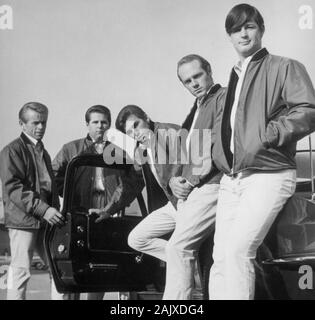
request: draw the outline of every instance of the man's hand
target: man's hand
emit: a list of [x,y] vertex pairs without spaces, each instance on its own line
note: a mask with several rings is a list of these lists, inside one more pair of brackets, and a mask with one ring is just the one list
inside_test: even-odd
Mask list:
[[188,196],[193,188],[194,187],[190,184],[188,182],[185,178],[181,177],[172,177],[169,182],[169,185],[175,197],[176,197],[179,199],[183,199],[185,200]]
[[65,221],[63,215],[58,211],[54,208],[53,207],[49,207],[46,211],[43,217],[50,225],[56,225],[63,226]]
[[89,209],[89,213],[90,215],[94,213],[98,215],[99,217],[94,221],[97,223],[101,222],[103,220],[107,219],[112,215],[107,211],[106,210],[107,205],[106,207],[102,209],[92,208]]
[[94,213],[98,215],[99,216],[95,221],[95,223],[98,223],[102,221],[103,220],[108,219],[111,215],[111,210],[109,209],[112,209],[114,201],[112,199],[105,207],[105,208],[98,209],[96,208],[91,208],[89,209],[89,213],[90,215]]

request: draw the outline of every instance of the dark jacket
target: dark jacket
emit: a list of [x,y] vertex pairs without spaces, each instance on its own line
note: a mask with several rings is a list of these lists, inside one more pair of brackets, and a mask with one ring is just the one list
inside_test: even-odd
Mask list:
[[[193,185],[199,187],[204,184],[217,184],[221,181],[222,173],[212,164],[211,148],[214,143],[216,136],[214,128],[217,120],[220,116],[222,109],[221,105],[223,104],[225,89],[218,84],[212,86],[207,95],[199,107],[199,113],[193,128],[198,130],[194,131],[197,133],[196,137],[197,141],[194,141],[193,135],[191,136],[190,145],[190,155],[195,158],[189,159],[188,164],[183,165],[181,174],[179,171],[177,174],[183,176]],[[184,122],[182,128],[188,131],[190,130],[197,107],[197,101],[196,99],[194,106]],[[208,137],[205,129],[208,129],[211,136],[210,140],[204,140]],[[201,160],[200,164],[195,160]]]
[[[150,199],[156,203],[151,207],[156,209],[166,203],[165,199],[161,192],[162,191],[168,200],[172,202],[173,206],[176,207],[177,199],[171,192],[168,186],[169,181],[181,167],[178,157],[180,150],[180,135],[178,134],[180,127],[179,125],[167,123],[153,122],[151,124],[151,129],[153,133],[153,139],[150,140],[150,146],[152,151],[155,170],[159,179],[159,184],[156,184],[156,180],[149,165],[143,159],[141,155],[146,154],[139,147],[137,151],[139,157],[138,161],[142,163],[142,167],[144,172],[145,181],[147,188],[153,189],[158,200]],[[153,193],[148,191],[149,195]],[[154,182],[154,186],[150,185]]]
[[87,134],[87,137],[75,140],[65,144],[57,154],[53,160],[52,165],[53,171],[54,173],[59,195],[63,197],[63,189],[66,172],[67,166],[72,159],[73,158],[89,150],[93,144],[92,139]]
[[266,49],[262,49],[255,54],[249,64],[246,72],[235,117],[234,138],[234,156],[230,150],[230,143],[231,135],[230,118],[238,76],[233,68],[231,73],[222,116],[213,150],[213,158],[218,168],[228,174],[240,172],[247,169],[270,171],[295,168],[296,164],[294,159],[297,141],[315,130],[315,92],[307,72],[302,64],[294,60],[278,56],[270,55]]
[[[101,169],[104,181],[105,190],[98,196],[99,200],[97,204],[92,199],[93,186],[96,171],[96,167],[84,166],[77,169],[75,176],[73,199],[77,206],[84,210],[91,208],[100,208],[110,203],[112,204],[108,211],[113,214],[131,203],[141,192],[144,186],[143,176],[139,167],[137,171],[133,166],[128,172],[123,172],[113,168],[105,167]],[[97,154],[92,140],[88,134],[88,137],[72,141],[64,145],[54,159],[52,165],[56,179],[60,197],[63,195],[63,189],[67,166],[74,157],[84,154]],[[109,147],[110,142],[106,142],[105,147]]]
[[59,205],[56,187],[54,181],[50,156],[44,148],[44,160],[49,174],[52,181],[52,192],[50,197],[45,201],[41,199],[40,192],[40,185],[37,167],[34,153],[31,141],[22,133],[21,136],[6,146],[0,153],[0,176],[2,181],[3,197],[5,216],[5,224],[7,228],[28,229],[39,229],[41,224],[41,219],[49,207],[52,206],[58,209]]

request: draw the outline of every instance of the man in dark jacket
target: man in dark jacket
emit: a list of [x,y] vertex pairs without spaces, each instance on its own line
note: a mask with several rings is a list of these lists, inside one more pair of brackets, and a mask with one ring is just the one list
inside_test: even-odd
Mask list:
[[[105,167],[87,167],[79,167],[75,177],[74,203],[83,210],[89,211],[90,214],[94,213],[100,215],[96,222],[107,218],[121,209],[129,205],[137,196],[142,191],[144,184],[140,169],[137,173],[133,167],[128,173],[122,172],[119,174],[117,170]],[[96,105],[91,107],[86,111],[85,118],[88,133],[87,137],[75,140],[65,144],[55,157],[52,164],[60,196],[62,196],[66,169],[70,161],[76,156],[84,154],[102,154],[105,147],[109,146],[110,142],[104,140],[104,134],[110,128],[111,122],[111,116],[110,111],[107,107],[100,105]],[[103,298],[104,293],[88,293],[88,300],[101,299]],[[55,299],[60,299],[56,293]],[[67,299],[69,297],[62,297]]]
[[140,107],[133,105],[127,105],[119,113],[116,120],[116,128],[122,132],[135,139],[138,143],[135,153],[135,162],[141,165],[144,174],[146,186],[148,193],[148,207],[150,214],[141,221],[130,233],[128,237],[128,242],[129,246],[136,250],[153,256],[163,261],[167,261],[166,254],[166,250],[167,241],[161,237],[173,232],[176,227],[176,215],[177,199],[169,190],[168,183],[181,166],[178,162],[178,151],[180,151],[179,135],[178,132],[180,128],[177,124],[154,122],[147,115]]
[[[199,249],[201,244],[213,230],[218,193],[219,183],[221,176],[220,172],[212,166],[211,155],[211,140],[216,137],[211,134],[225,90],[213,83],[211,68],[209,62],[197,55],[190,55],[182,58],[178,63],[178,76],[183,84],[196,99],[194,106],[183,125],[184,132],[177,133],[183,139],[177,141],[181,148],[169,142],[175,141],[168,136],[168,153],[174,153],[181,154],[183,150],[188,155],[186,159],[178,157],[180,164],[174,167],[160,165],[158,157],[153,157],[153,164],[151,169],[170,201],[163,207],[153,212],[136,227],[129,235],[129,243],[133,248],[159,258],[167,262],[166,286],[163,299],[167,300],[176,299],[184,300],[192,298],[192,290],[194,286],[194,271]],[[158,148],[162,143],[163,135],[158,136],[159,122],[152,125],[145,114],[131,112],[128,117],[123,109],[118,117],[122,119],[120,127],[129,135],[134,135],[138,141],[147,140],[145,132],[150,128],[155,140],[160,141],[154,145]],[[168,242],[160,237],[173,230],[174,232]],[[158,150],[151,147],[153,154],[158,154]],[[170,128],[170,124],[164,124],[163,129]],[[196,157],[197,153],[202,157]]]
[[257,9],[247,4],[241,4],[232,8],[227,16],[225,24],[226,31],[241,61],[232,69],[225,101],[222,117],[219,124],[216,141],[213,150],[213,159],[218,168],[224,172],[220,188],[216,224],[214,252],[214,262],[210,276],[210,299],[253,299],[255,276],[253,263],[257,249],[262,242],[279,212],[289,197],[294,194],[296,182],[296,165],[294,159],[297,141],[315,130],[315,93],[310,79],[303,65],[295,60],[269,54],[262,46],[262,37],[265,30],[263,18]]
[[[222,176],[221,172],[213,165],[211,152],[212,146],[216,138],[216,132],[215,127],[220,114],[225,92],[224,88],[214,83],[210,63],[200,55],[192,54],[184,57],[178,62],[177,73],[179,79],[188,91],[196,98],[193,107],[182,125],[183,148],[186,150],[187,160],[179,169],[169,183],[172,193],[178,200],[177,204],[178,208],[177,230],[168,243],[166,248],[167,260],[173,263],[168,263],[166,292],[164,298],[176,299],[185,297],[191,299],[191,280],[195,265],[191,263],[184,263],[189,257],[192,261],[197,256],[202,243],[207,239],[202,249],[211,250],[209,236],[214,229],[217,205],[219,184]],[[199,257],[204,268],[207,275],[212,261],[211,257],[205,259],[202,252]],[[182,269],[180,274],[178,267],[180,259],[182,263]],[[208,290],[206,285],[203,290]],[[177,260],[172,257],[177,257]]]
[[11,254],[11,261],[8,273],[8,285],[7,298],[11,300],[18,300],[25,299],[27,283],[30,277],[30,266],[35,248],[43,260],[46,261],[43,245],[43,220],[52,225],[59,225],[63,223],[63,216],[58,212],[59,204],[49,155],[44,148],[42,141],[46,128],[48,113],[47,107],[37,102],[31,102],[24,105],[19,112],[19,122],[23,133],[15,140],[6,146],[0,153],[0,175],[2,182],[5,217],[5,224],[9,231]]
[[[65,144],[57,154],[53,160],[52,165],[58,189],[59,195],[62,196],[66,171],[68,165],[71,160],[75,157],[81,154],[86,153],[97,154],[97,147],[103,149],[105,143],[103,140],[104,133],[110,128],[111,122],[111,116],[110,111],[107,107],[100,105],[96,105],[91,107],[86,111],[85,116],[85,120],[88,132],[86,137],[71,141]],[[100,153],[104,152],[101,149]]]
[[[115,170],[108,168],[93,168],[86,167],[80,168],[80,172],[76,176],[77,180],[75,184],[76,188],[74,195],[77,199],[75,200],[78,206],[84,207],[84,209],[91,210],[101,216],[100,219],[103,219],[114,213],[115,209],[130,204],[142,190],[144,185],[142,178],[141,171],[135,171],[133,167],[128,174],[118,177]],[[111,122],[111,116],[110,111],[107,107],[100,105],[96,105],[91,107],[86,111],[85,118],[88,133],[85,138],[78,139],[65,144],[55,157],[52,163],[53,171],[55,175],[57,185],[60,197],[62,196],[66,169],[72,158],[81,154],[103,154],[103,150],[110,145],[110,141],[104,141],[104,134],[110,128]],[[92,193],[94,187],[99,187],[105,190],[102,197],[100,197],[100,192],[95,192],[96,197],[93,200]]]

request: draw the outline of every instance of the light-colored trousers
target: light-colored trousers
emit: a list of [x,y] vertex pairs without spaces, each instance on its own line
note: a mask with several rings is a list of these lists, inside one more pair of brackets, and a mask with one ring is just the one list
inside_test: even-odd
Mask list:
[[59,293],[57,290],[54,282],[52,278],[51,280],[51,300],[80,300],[80,293]]
[[[31,264],[34,252],[35,249],[40,257],[47,265],[47,260],[44,248],[44,229],[34,230],[9,229],[9,233],[11,253],[11,262],[8,270],[7,289],[7,300],[25,300],[26,298],[27,284],[31,276]],[[61,294],[56,289],[53,281],[51,278],[51,300],[79,300],[79,294],[69,293]],[[86,296],[88,300],[99,300],[103,298],[104,293],[90,293]]]
[[256,256],[256,252],[258,248],[263,241],[276,217],[288,199],[294,194],[296,183],[296,170],[282,170],[275,172],[267,172],[247,171],[240,173],[234,177],[224,175],[220,184],[219,197],[217,210],[213,257],[214,261],[210,272],[209,293],[210,299],[216,299],[225,300],[229,299],[238,300],[246,300],[254,298],[255,288],[255,275],[253,262]]
[[[134,249],[156,257],[166,262],[166,285],[163,300],[189,300],[192,296],[192,290],[194,286],[194,272],[196,260],[199,248],[203,240],[213,231],[218,194],[219,184],[206,184],[198,188],[194,188],[185,201],[179,201],[177,211],[169,202],[163,207],[151,213],[134,228],[129,235],[128,240],[128,244]],[[160,237],[174,230],[171,238],[167,241],[160,238]]]
[[29,230],[13,229],[9,228],[9,234],[11,254],[11,262],[8,270],[7,289],[7,300],[24,300],[26,297],[27,284],[31,275],[30,271],[31,267],[31,263],[35,249],[42,260],[47,263],[43,242],[44,229],[34,230],[36,229]]

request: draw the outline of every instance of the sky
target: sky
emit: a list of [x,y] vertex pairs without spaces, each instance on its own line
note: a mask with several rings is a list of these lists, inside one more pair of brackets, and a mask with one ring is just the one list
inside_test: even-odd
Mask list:
[[[143,108],[153,120],[164,122],[182,123],[193,104],[193,98],[178,80],[176,73],[176,62],[186,54],[197,53],[209,60],[212,65],[214,80],[225,86],[227,83],[231,67],[237,62],[237,57],[224,29],[224,21],[229,10],[240,1],[188,0],[41,0],[0,0],[0,10],[2,5],[9,5],[12,9],[13,22],[10,30],[0,30],[0,111],[1,116],[0,139],[0,149],[19,135],[20,131],[17,114],[24,103],[31,101],[38,101],[47,105],[50,111],[44,143],[53,158],[63,144],[71,140],[83,137],[86,133],[84,114],[87,108],[95,104],[102,104],[108,106],[112,113],[113,123],[120,109],[127,104],[136,104]],[[271,53],[297,59],[305,65],[314,84],[315,80],[315,30],[314,22],[315,3],[311,0],[257,0],[248,2],[259,9],[265,19],[266,31],[262,43]],[[305,22],[305,6],[313,11],[313,15]]]

